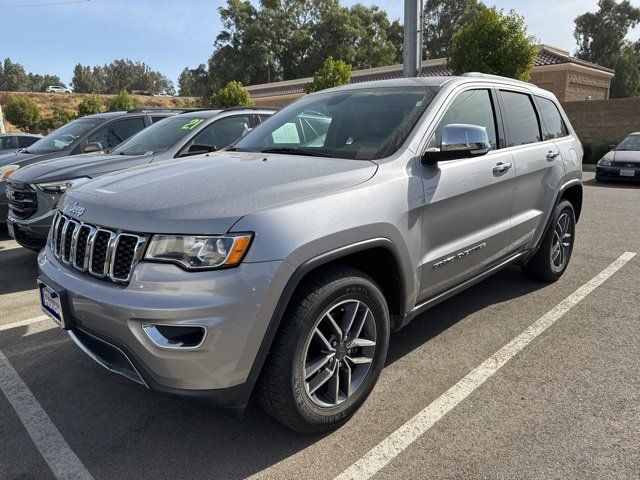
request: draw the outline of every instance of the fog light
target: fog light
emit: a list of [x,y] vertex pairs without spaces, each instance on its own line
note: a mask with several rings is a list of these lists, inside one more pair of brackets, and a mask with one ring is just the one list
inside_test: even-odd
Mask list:
[[158,347],[168,349],[194,349],[199,347],[203,344],[206,334],[206,330],[203,326],[181,325],[166,325],[156,324],[152,325],[144,324],[142,326],[143,330],[150,340]]

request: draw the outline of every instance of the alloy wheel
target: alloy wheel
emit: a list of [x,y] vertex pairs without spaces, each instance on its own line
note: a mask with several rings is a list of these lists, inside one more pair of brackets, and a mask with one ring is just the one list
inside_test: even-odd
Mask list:
[[563,212],[559,217],[554,228],[554,232],[551,251],[551,263],[552,269],[556,272],[561,272],[565,268],[570,256],[573,237],[573,222],[570,216],[567,212]]
[[350,398],[362,385],[371,367],[376,347],[376,329],[374,317],[369,307],[362,301],[348,298],[329,307],[316,322],[306,341],[304,352],[304,375],[305,391],[312,402],[321,407],[335,407]]

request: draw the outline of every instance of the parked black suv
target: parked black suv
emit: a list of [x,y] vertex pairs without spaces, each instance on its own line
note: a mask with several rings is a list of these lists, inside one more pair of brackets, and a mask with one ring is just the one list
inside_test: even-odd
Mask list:
[[4,172],[0,180],[0,223],[6,222],[8,205],[6,195],[7,179],[20,168],[41,161],[67,156],[88,153],[95,153],[113,148],[134,134],[159,120],[184,111],[179,109],[136,109],[128,111],[118,111],[86,116],[75,120],[52,132],[29,147],[21,151],[0,156],[0,169]]

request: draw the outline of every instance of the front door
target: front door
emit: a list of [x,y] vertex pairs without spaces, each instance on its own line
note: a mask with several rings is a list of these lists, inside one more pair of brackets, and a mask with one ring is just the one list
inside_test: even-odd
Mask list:
[[448,105],[429,142],[429,147],[440,145],[442,128],[451,124],[465,124],[478,125],[486,128],[493,150],[483,156],[438,162],[437,165],[422,166],[421,171],[426,199],[423,216],[423,249],[421,275],[420,302],[451,287],[480,272],[505,255],[510,233],[510,219],[515,175],[511,153],[500,148],[498,124],[496,117],[495,97],[490,89],[472,89],[459,92]]

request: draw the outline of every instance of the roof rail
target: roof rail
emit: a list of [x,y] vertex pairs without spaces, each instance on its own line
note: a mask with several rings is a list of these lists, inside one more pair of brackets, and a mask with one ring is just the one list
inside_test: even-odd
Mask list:
[[150,112],[154,113],[163,112],[184,112],[188,110],[184,108],[174,108],[152,107],[142,107],[140,108],[135,108],[127,111],[127,113],[143,113]]
[[239,110],[262,110],[277,111],[280,109],[276,107],[272,107],[250,106],[236,106],[234,107],[230,107],[222,110],[222,112],[234,111]]
[[474,77],[490,79],[507,81],[512,83],[516,83],[528,86],[536,86],[535,84],[518,80],[511,78],[497,75],[487,74],[479,72],[466,72],[460,76],[467,77]]

